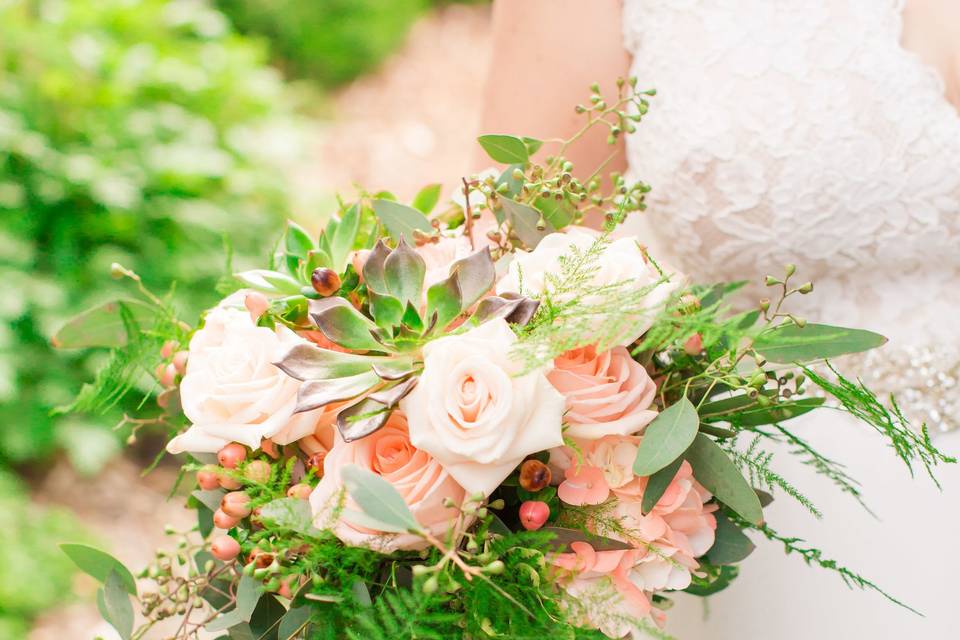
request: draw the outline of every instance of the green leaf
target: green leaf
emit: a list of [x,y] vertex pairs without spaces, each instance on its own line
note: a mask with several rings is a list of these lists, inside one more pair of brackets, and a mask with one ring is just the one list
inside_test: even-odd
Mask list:
[[[507,184],[507,191],[503,195],[511,198],[515,198],[520,195],[523,184],[523,179],[518,179],[513,176],[515,169],[523,170],[523,164],[512,164],[505,169],[498,178],[497,182],[497,186],[503,184]],[[494,213],[499,223],[504,222],[504,215],[502,209],[496,209]]]
[[387,406],[377,401],[367,398],[342,410],[337,415],[337,427],[342,438],[347,442],[360,439],[378,430],[384,426],[391,412]]
[[212,511],[204,505],[197,505],[198,531],[202,538],[206,539],[213,530],[214,526],[213,518],[214,512]]
[[704,597],[712,595],[726,589],[738,575],[739,571],[738,567],[729,565],[721,566],[718,575],[712,580],[705,580],[694,575],[694,580],[692,584],[682,591],[700,597]]
[[468,256],[456,261],[451,265],[450,274],[457,274],[457,281],[461,299],[461,310],[466,310],[492,288],[496,280],[496,271],[494,262],[488,246]]
[[521,138],[525,145],[530,156],[534,155],[543,145],[543,141],[535,138],[525,136]]
[[[273,594],[263,594],[259,600],[253,612],[248,626],[253,640],[278,640],[279,625],[287,610]],[[234,633],[231,628],[230,633]]]
[[314,315],[317,325],[327,338],[336,344],[351,350],[381,350],[385,348],[373,338],[370,331],[376,328],[376,325],[351,306],[347,304],[334,306]]
[[328,238],[330,246],[330,252],[334,270],[340,273],[344,270],[349,255],[354,246],[359,228],[360,222],[360,207],[355,203],[345,211],[334,233]]
[[79,569],[101,582],[105,582],[111,571],[115,571],[120,577],[127,592],[133,595],[137,594],[136,584],[133,576],[127,568],[111,555],[87,545],[71,543],[65,543],[60,545],[61,550],[76,564]]
[[415,241],[413,234],[413,230],[419,230],[430,234],[433,229],[428,219],[417,209],[389,200],[376,200],[372,203],[375,214],[393,239],[398,241],[403,238],[412,245]]
[[678,402],[665,409],[645,428],[633,467],[634,473],[639,476],[649,476],[666,467],[684,453],[697,435],[699,420],[696,409],[687,397],[682,397]]
[[304,228],[289,219],[284,236],[284,244],[287,254],[306,259],[308,252],[316,248],[314,243],[310,235]]
[[378,294],[373,289],[368,289],[368,297],[370,304],[370,311],[377,325],[385,329],[389,329],[400,324],[404,310],[404,304],[394,296],[385,294]]
[[341,471],[341,477],[348,492],[366,516],[377,523],[376,529],[387,532],[421,532],[422,528],[410,511],[403,498],[392,485],[381,477],[356,465],[348,465]]
[[492,134],[487,134],[478,137],[478,142],[492,160],[505,164],[526,163],[529,159],[529,154],[527,146],[522,139],[512,135]]
[[222,498],[227,491],[223,489],[203,490],[198,489],[191,492],[191,495],[201,504],[210,510],[215,511],[219,508]]
[[275,271],[259,269],[240,272],[233,276],[249,287],[259,291],[270,293],[279,293],[293,295],[299,294],[301,286],[299,282],[291,276]]
[[216,618],[204,627],[207,631],[212,632],[229,628],[241,623],[250,621],[264,588],[262,583],[249,576],[243,575],[237,588],[236,603],[234,608]]
[[719,565],[732,564],[742,561],[754,551],[755,545],[740,529],[721,513],[715,514],[717,525],[714,545],[710,548],[705,557],[710,564]]
[[757,406],[735,413],[726,415],[723,419],[734,425],[739,426],[757,426],[782,422],[806,413],[818,408],[824,404],[826,398],[817,398],[813,397],[781,402],[765,407]]
[[511,223],[513,230],[521,241],[530,248],[534,248],[546,236],[556,230],[544,219],[544,229],[538,228],[542,215],[535,209],[525,204],[520,203],[505,197],[498,198],[506,220]]
[[327,251],[323,249],[315,249],[308,252],[306,261],[304,265],[304,280],[308,282],[314,270],[318,268],[334,268],[334,264],[333,260]]
[[157,308],[141,301],[132,299],[122,299],[103,304],[88,310],[70,319],[53,337],[51,341],[54,347],[69,349],[76,348],[107,347],[111,348],[125,346],[128,340],[127,327],[121,312],[121,306],[129,313],[128,318],[132,318],[140,328],[149,329],[155,323],[158,313]]
[[107,576],[102,589],[97,591],[97,606],[103,618],[113,626],[123,640],[130,640],[133,631],[134,621],[134,613],[130,598],[124,583],[124,578],[113,568]]
[[649,477],[642,498],[641,510],[643,514],[648,514],[656,505],[668,487],[675,477],[683,461],[683,457],[680,456],[667,466],[653,474]]
[[281,620],[278,629],[278,640],[290,640],[305,630],[309,623],[311,616],[311,608],[308,604],[304,606],[294,607],[288,610]]
[[863,352],[883,345],[887,340],[884,336],[870,331],[819,324],[807,324],[802,328],[793,324],[783,324],[762,332],[754,342],[753,348],[769,361],[779,363],[804,362],[835,357],[840,355]]
[[381,357],[360,355],[335,351],[324,349],[312,344],[298,344],[290,349],[279,362],[273,363],[288,375],[299,380],[321,380],[344,377],[361,374],[372,369],[373,365],[386,359]]
[[373,370],[347,377],[305,381],[300,387],[298,391],[295,413],[310,411],[338,402],[355,398],[376,385],[380,378]]
[[693,443],[684,455],[692,466],[695,478],[719,500],[749,522],[759,524],[763,519],[762,509],[758,497],[750,485],[724,451],[708,437],[698,433]]
[[384,262],[384,281],[388,292],[405,304],[412,302],[419,307],[421,297],[421,292],[426,270],[426,265],[424,260],[417,251],[412,248],[405,239],[401,238],[397,246],[386,258]]
[[427,216],[435,207],[439,200],[442,187],[441,183],[434,183],[426,186],[419,191],[414,198],[412,203],[413,207],[420,211]]
[[534,207],[542,213],[543,217],[553,228],[558,229],[562,228],[570,224],[574,219],[576,210],[570,202],[565,198],[559,201],[552,197],[546,198],[540,197],[534,203]]
[[540,531],[552,534],[551,546],[558,548],[562,551],[572,551],[570,545],[575,542],[587,542],[597,551],[625,550],[633,548],[632,544],[593,534],[585,530],[559,527],[543,527]]
[[441,331],[454,319],[461,313],[461,297],[457,273],[442,281],[436,283],[429,287],[427,293],[427,318],[432,318],[433,314],[437,312],[437,329]]
[[424,328],[424,324],[416,308],[412,302],[407,302],[401,322],[403,326],[407,327],[416,332],[421,332]]

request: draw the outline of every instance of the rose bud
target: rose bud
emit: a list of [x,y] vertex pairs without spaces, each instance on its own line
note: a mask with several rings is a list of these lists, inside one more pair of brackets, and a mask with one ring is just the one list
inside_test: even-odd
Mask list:
[[212,490],[218,488],[219,484],[219,474],[214,470],[209,468],[205,468],[197,472],[197,482],[201,489],[206,490]]
[[186,365],[189,351],[179,351],[174,354],[172,359],[172,363],[178,373],[182,375],[186,373]]
[[263,294],[258,292],[251,292],[244,297],[244,305],[250,314],[253,321],[255,322],[266,312],[269,307],[269,302]]
[[163,359],[169,359],[178,345],[178,342],[172,340],[168,340],[162,345],[160,353]]
[[220,509],[228,515],[237,518],[243,518],[247,516],[252,512],[249,503],[251,499],[249,495],[241,491],[233,491],[223,496],[220,505]]
[[325,297],[330,296],[337,292],[341,286],[341,281],[337,273],[333,270],[329,268],[316,268],[311,275],[311,284],[316,292]]
[[246,458],[246,447],[237,443],[230,443],[221,449],[217,455],[218,460],[221,466],[229,469],[233,469]]
[[230,515],[219,509],[214,512],[213,519],[214,525],[218,528],[226,530],[236,526],[241,520]]
[[308,500],[313,489],[310,485],[303,483],[299,483],[290,487],[287,492],[287,496],[291,498],[295,498],[303,500]]
[[525,490],[531,492],[536,492],[542,490],[550,484],[552,476],[550,469],[543,463],[535,459],[528,459],[520,467],[519,484]]
[[542,527],[546,522],[550,513],[549,505],[541,501],[527,501],[522,503],[519,509],[520,520],[523,527],[528,530],[536,530]]
[[222,561],[227,562],[231,561],[236,558],[240,551],[240,545],[234,538],[227,536],[222,536],[213,541],[211,548],[211,552],[214,557]]
[[271,472],[271,467],[269,463],[263,460],[253,460],[244,468],[244,477],[251,481],[262,484],[267,482],[270,478]]
[[701,353],[703,349],[703,339],[701,333],[695,333],[684,342],[683,349],[688,355],[695,356]]

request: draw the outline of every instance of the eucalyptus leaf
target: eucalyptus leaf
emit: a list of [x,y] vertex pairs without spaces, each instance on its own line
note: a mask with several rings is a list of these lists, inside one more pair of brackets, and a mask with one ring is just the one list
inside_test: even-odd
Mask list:
[[259,520],[278,529],[287,529],[304,534],[311,532],[313,528],[313,520],[310,505],[308,501],[295,498],[278,498],[259,507]]
[[572,552],[571,544],[575,542],[586,542],[597,551],[628,550],[634,548],[630,543],[624,542],[601,536],[595,535],[584,530],[558,527],[544,527],[539,530],[554,535],[549,544],[562,552]]
[[121,579],[126,591],[132,595],[137,595],[136,583],[132,574],[121,562],[109,554],[87,545],[71,543],[65,543],[60,545],[61,550],[74,562],[79,569],[101,582],[105,582],[111,572],[115,572]]
[[794,324],[783,324],[762,332],[754,341],[753,348],[769,361],[779,363],[806,362],[866,351],[883,345],[887,340],[884,336],[870,331],[808,323],[802,328]]
[[510,222],[513,231],[521,241],[531,249],[535,248],[540,241],[547,235],[556,231],[545,219],[543,229],[539,228],[541,215],[537,210],[527,205],[505,197],[499,197],[499,201],[503,210],[506,221]]
[[237,588],[236,601],[235,607],[229,611],[220,615],[204,627],[206,631],[212,632],[227,629],[241,623],[250,621],[264,588],[262,583],[249,576],[243,575]]
[[362,315],[351,306],[335,306],[313,316],[318,327],[331,342],[351,350],[367,350],[382,351],[383,347],[370,335],[370,331],[376,328],[375,324]]
[[397,246],[384,261],[384,276],[387,292],[394,296],[404,304],[412,302],[419,305],[421,297],[421,292],[426,270],[426,265],[424,260],[417,251],[412,248],[405,239],[401,238]]
[[323,380],[313,380],[305,381],[298,390],[295,413],[310,411],[335,403],[351,399],[361,395],[379,382],[379,377],[372,370],[353,376]]
[[715,533],[715,542],[706,555],[706,559],[710,564],[719,565],[732,564],[742,561],[754,551],[755,545],[740,529],[721,513],[715,514],[717,526]]
[[657,504],[670,484],[676,476],[683,461],[683,457],[681,455],[672,462],[649,477],[642,496],[641,510],[643,514],[648,514]]
[[216,511],[219,507],[222,499],[226,492],[226,490],[222,489],[204,490],[199,489],[191,492],[191,496],[197,499],[197,501],[211,511]]
[[279,362],[273,363],[288,375],[299,380],[321,380],[351,376],[370,371],[375,363],[383,358],[346,353],[324,349],[312,344],[298,344],[290,349]]
[[413,233],[415,229],[427,233],[432,233],[433,229],[429,221],[422,212],[412,207],[390,200],[373,200],[372,206],[377,217],[384,226],[391,237],[398,242],[402,237],[409,243],[414,243],[415,239]]
[[159,312],[156,307],[134,299],[121,299],[103,304],[88,310],[72,318],[55,333],[51,341],[54,347],[68,349],[98,347],[120,347],[127,344],[128,336],[128,322],[132,322],[135,326],[130,328],[150,329],[156,321]]
[[287,610],[274,594],[264,594],[258,601],[250,620],[249,627],[253,640],[278,640],[279,625]]
[[825,398],[812,397],[780,402],[766,407],[755,406],[736,413],[726,415],[724,419],[734,425],[741,426],[757,426],[782,422],[817,409],[824,404]]
[[123,640],[129,640],[132,635],[134,623],[134,612],[123,578],[116,570],[112,569],[107,576],[102,589],[98,590],[97,597],[98,608],[103,618],[113,626]]
[[684,453],[697,435],[699,420],[696,409],[685,395],[677,402],[664,410],[645,428],[633,467],[634,473],[639,476],[650,476],[673,462]]
[[539,139],[530,137],[523,136],[522,139],[527,149],[530,156],[535,155],[543,145],[543,141]]
[[330,254],[334,270],[340,273],[344,270],[349,255],[355,244],[360,222],[360,205],[354,204],[346,209],[335,231],[328,239],[330,247]]
[[290,640],[300,634],[305,632],[310,622],[312,610],[311,606],[305,605],[306,606],[293,607],[288,610],[281,620],[278,629],[278,640]]
[[488,155],[494,161],[506,164],[522,164],[528,162],[529,158],[528,148],[523,139],[512,135],[494,134],[488,134],[478,137],[478,142]]
[[441,183],[435,183],[423,187],[415,196],[412,203],[413,207],[425,214],[429,214],[436,206],[439,200],[442,187]]
[[355,465],[346,465],[340,473],[344,485],[351,497],[365,514],[379,523],[378,529],[387,532],[421,532],[422,528],[410,511],[403,498],[389,482],[374,473]]
[[567,226],[574,220],[577,210],[569,201],[566,197],[558,201],[552,197],[539,197],[534,203],[534,208],[541,212],[545,220],[554,228],[559,229]]
[[695,577],[694,582],[683,591],[699,597],[706,597],[717,593],[729,587],[737,576],[739,572],[738,567],[731,565],[725,565],[720,568],[720,573],[711,581],[707,582]]
[[[514,177],[514,171],[517,169],[523,170],[523,164],[512,164],[502,172],[497,181],[497,185],[506,184],[506,192],[501,194],[511,198],[516,198],[521,192],[523,184],[523,179]],[[504,222],[502,210],[498,209],[494,211],[497,221],[500,223]]]
[[698,434],[684,456],[692,466],[695,478],[719,500],[750,523],[760,524],[763,520],[762,508],[757,495],[726,453],[708,437],[702,434]]

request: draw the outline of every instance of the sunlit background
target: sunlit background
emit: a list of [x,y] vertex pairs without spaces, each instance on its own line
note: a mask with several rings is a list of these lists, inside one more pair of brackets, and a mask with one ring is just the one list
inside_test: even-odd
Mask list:
[[57,414],[93,374],[104,353],[54,352],[49,338],[69,315],[115,296],[121,284],[109,278],[109,265],[116,261],[138,272],[155,291],[168,290],[186,318],[217,301],[216,283],[232,266],[261,265],[287,216],[318,230],[340,192],[350,193],[358,186],[408,197],[427,182],[442,182],[450,188],[468,168],[488,50],[489,7],[485,3],[413,0],[0,0],[0,326],[0,638],[48,639],[113,637],[92,603],[96,585],[77,574],[55,545],[63,541],[87,541],[108,549],[133,568],[143,565],[165,541],[164,523],[190,524],[178,501],[164,501],[175,479],[172,465],[139,476],[163,445],[160,434],[124,446],[129,431],[112,429],[144,394],[136,394],[104,415]]

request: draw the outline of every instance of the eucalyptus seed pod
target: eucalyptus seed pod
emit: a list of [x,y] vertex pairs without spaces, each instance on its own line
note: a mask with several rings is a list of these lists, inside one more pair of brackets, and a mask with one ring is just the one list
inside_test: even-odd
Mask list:
[[521,465],[519,477],[519,484],[525,490],[531,492],[537,492],[543,489],[549,485],[552,479],[552,473],[548,466],[536,459],[528,459]]

